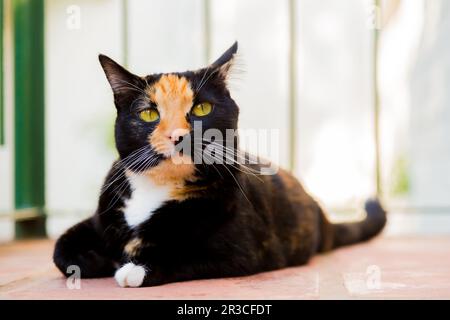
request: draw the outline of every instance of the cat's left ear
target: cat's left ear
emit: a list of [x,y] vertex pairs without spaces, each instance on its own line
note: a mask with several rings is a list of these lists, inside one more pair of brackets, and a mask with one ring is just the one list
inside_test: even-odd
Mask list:
[[216,61],[211,64],[211,67],[218,69],[218,73],[225,79],[227,79],[230,71],[234,63],[236,54],[238,49],[238,42],[236,41],[233,45],[220,56]]

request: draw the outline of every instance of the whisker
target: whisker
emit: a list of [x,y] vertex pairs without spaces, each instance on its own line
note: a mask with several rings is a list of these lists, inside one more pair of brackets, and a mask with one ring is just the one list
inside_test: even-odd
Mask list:
[[[245,174],[254,176],[254,177],[258,179],[259,181],[264,183],[264,181],[253,172],[251,171],[254,169],[245,166],[234,160],[235,159],[227,158],[223,153],[222,155],[228,160],[234,161],[231,163],[235,163],[237,165],[235,165],[228,163],[228,165]],[[241,169],[246,169],[246,171],[245,171]],[[257,172],[256,169],[255,172]]]
[[[109,203],[107,209],[99,213],[99,215],[103,214],[113,207],[121,198],[127,187],[128,181],[128,179],[124,179],[117,187],[112,190],[112,193],[116,193],[112,199]],[[148,163],[152,162],[156,158],[150,157],[138,166],[138,168],[145,167]]]
[[242,192],[243,195],[250,204],[252,204],[250,200],[248,198],[244,191],[242,186],[240,184],[237,179],[231,171],[226,165],[222,164],[221,164],[230,174],[232,178],[233,178],[241,192]]
[[[223,176],[213,162],[212,164],[211,162],[212,167],[215,169],[222,179],[223,179]],[[201,158],[202,154],[200,153],[198,153],[196,154],[194,149],[194,155],[199,155]]]
[[215,69],[215,71],[214,69],[202,84],[196,91],[199,92],[202,88],[210,79],[214,74],[218,72],[219,69]]
[[[213,151],[222,151],[221,155],[225,156],[229,156],[226,159],[231,160],[235,163],[247,168],[250,170],[254,172],[258,172],[258,170],[256,170],[245,165],[247,158],[243,154],[244,152],[235,149],[231,149],[223,145],[217,143],[211,142],[207,144],[201,143],[205,146],[212,145],[216,147],[218,147],[213,149]],[[235,160],[232,156],[237,156],[237,158],[244,162],[244,163]],[[222,149],[221,148],[225,149],[225,153]]]
[[235,176],[233,174],[228,168],[227,166],[222,164],[222,165],[230,174],[236,183],[242,193],[249,203],[251,204],[251,202],[246,195],[242,187],[239,183]]
[[200,86],[201,88],[201,85],[204,79],[210,68],[210,64],[206,69],[200,81],[195,90],[195,92],[198,92],[199,88]]
[[[128,156],[123,159],[118,161],[113,167],[118,167],[123,165],[125,166],[129,166],[130,164],[129,162],[133,161],[133,165],[136,161],[136,159],[140,158],[143,153],[147,151],[148,146],[144,146],[136,150]],[[101,194],[119,179],[120,179],[123,174],[124,174],[124,170],[118,170],[117,172],[112,175],[109,179],[110,182],[102,187],[102,191]]]

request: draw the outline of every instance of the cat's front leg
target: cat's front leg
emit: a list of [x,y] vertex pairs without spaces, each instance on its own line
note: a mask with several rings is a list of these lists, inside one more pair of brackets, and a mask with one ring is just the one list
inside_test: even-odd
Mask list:
[[58,239],[55,245],[53,256],[54,263],[63,274],[67,277],[71,274],[67,271],[70,266],[77,266],[81,272],[81,278],[89,278],[110,277],[114,272],[115,261],[107,254],[107,250],[104,245],[104,240],[98,232],[93,219],[89,218],[77,224],[68,230],[62,235]]
[[144,264],[140,264],[136,262],[128,262],[116,271],[115,278],[120,287],[143,287],[156,286],[174,282],[194,280],[198,279],[217,278],[237,276],[243,276],[262,271],[262,269],[252,264],[252,261],[245,259],[240,261],[249,263],[236,263],[236,261],[227,260],[219,262],[208,261],[177,265],[169,268],[170,272],[165,268],[154,265],[149,266]]
[[167,283],[177,281],[177,279],[162,272],[157,268],[148,266],[144,264],[140,264],[135,262],[128,262],[123,264],[120,268],[116,270],[114,277],[118,285],[122,287],[144,287],[161,285]]

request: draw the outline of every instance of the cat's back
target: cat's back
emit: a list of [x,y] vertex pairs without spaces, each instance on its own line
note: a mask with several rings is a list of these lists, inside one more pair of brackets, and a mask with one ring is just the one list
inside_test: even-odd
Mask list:
[[[241,170],[240,175],[240,180],[247,190],[248,189],[250,194],[254,200],[263,199],[275,206],[288,207],[284,209],[294,209],[299,206],[315,206],[316,204],[315,200],[307,193],[299,180],[290,172],[282,168],[267,170],[267,164],[253,164],[251,165],[246,165],[246,169]],[[275,166],[270,166],[271,168],[275,168]]]

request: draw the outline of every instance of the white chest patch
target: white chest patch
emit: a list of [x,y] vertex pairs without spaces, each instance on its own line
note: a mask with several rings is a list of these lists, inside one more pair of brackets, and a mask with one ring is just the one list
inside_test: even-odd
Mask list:
[[131,196],[125,203],[125,207],[123,210],[124,216],[127,223],[130,227],[134,227],[149,219],[157,208],[158,209],[162,204],[170,199],[170,188],[166,186],[161,186],[154,183],[147,177],[143,175],[133,174],[129,174],[128,178],[132,191]]

